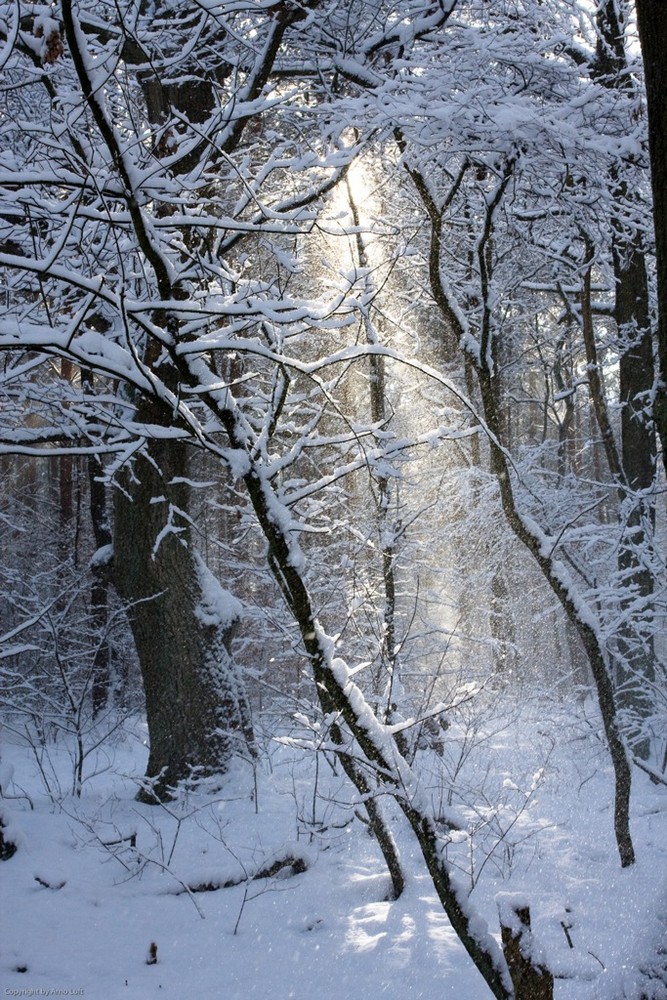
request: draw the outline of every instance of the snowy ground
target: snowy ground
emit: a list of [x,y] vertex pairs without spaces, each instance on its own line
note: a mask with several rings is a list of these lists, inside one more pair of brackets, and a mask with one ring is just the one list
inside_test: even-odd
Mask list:
[[[410,883],[398,902],[386,902],[389,883],[378,850],[350,806],[351,791],[323,759],[289,746],[273,744],[254,773],[241,762],[217,795],[191,794],[168,808],[139,805],[133,795],[146,758],[137,724],[98,757],[107,769],[85,783],[82,798],[45,796],[33,753],[13,742],[0,743],[1,775],[15,768],[9,794],[31,798],[9,798],[0,806],[19,847],[14,857],[0,864],[2,891],[0,961],[1,996],[80,995],[92,1000],[147,998],[221,997],[227,1000],[355,1000],[372,996],[390,1000],[488,1000],[491,994],[450,929],[407,831],[397,822],[397,836]],[[632,828],[639,859],[633,870],[620,870],[613,842],[609,767],[598,742],[566,728],[551,734],[551,751],[539,770],[543,744],[526,724],[483,742],[458,777],[470,788],[465,816],[475,833],[458,846],[457,864],[478,876],[472,896],[494,934],[498,933],[496,894],[516,890],[530,897],[535,934],[553,971],[571,977],[556,980],[557,1000],[611,1000],[667,997],[665,986],[642,975],[654,963],[667,916],[667,793],[636,773]],[[301,860],[306,870],[294,875],[292,869],[213,891],[188,892],[186,886],[216,885],[254,875],[277,858]],[[47,762],[65,779],[71,769],[65,749],[50,747]],[[443,786],[429,771],[433,803]],[[136,845],[109,842],[136,833]],[[152,942],[157,946],[157,963],[146,963]],[[475,773],[485,808],[474,801]],[[524,770],[519,777],[507,766],[519,760]]]

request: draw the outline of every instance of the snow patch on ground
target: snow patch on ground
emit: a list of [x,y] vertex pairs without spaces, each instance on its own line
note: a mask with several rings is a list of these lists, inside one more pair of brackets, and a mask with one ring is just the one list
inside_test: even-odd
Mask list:
[[[133,796],[146,759],[137,725],[107,749],[113,765],[85,783],[83,797],[49,800],[41,786],[33,752],[14,743],[1,746],[3,767],[15,769],[10,792],[27,796],[1,803],[19,850],[0,866],[3,888],[0,955],[0,982],[6,996],[46,995],[54,989],[96,1000],[225,996],[225,1000],[336,1000],[372,996],[390,1000],[488,1000],[490,992],[459,943],[437,899],[409,831],[387,802],[409,881],[400,900],[388,902],[390,882],[377,847],[355,815],[354,794],[340,772],[294,746],[273,744],[256,769],[240,761],[217,796],[189,792],[164,808],[138,804]],[[632,870],[620,870],[613,840],[610,773],[604,754],[590,745],[574,747],[563,738],[528,809],[489,855],[478,831],[447,846],[457,864],[478,846],[478,874],[470,901],[499,941],[498,902],[522,900],[530,906],[532,930],[540,954],[556,975],[556,1000],[638,1000],[642,991],[653,1000],[666,998],[665,985],[646,976],[660,962],[656,946],[667,920],[667,795],[643,776],[636,774],[633,829],[639,860]],[[509,731],[484,753],[521,757],[526,751],[525,733]],[[47,752],[66,789],[69,756],[63,747]],[[281,857],[303,862],[264,878],[256,876]],[[499,772],[498,787],[506,796],[518,795],[522,780],[509,782]],[[420,794],[434,796],[425,776]]]

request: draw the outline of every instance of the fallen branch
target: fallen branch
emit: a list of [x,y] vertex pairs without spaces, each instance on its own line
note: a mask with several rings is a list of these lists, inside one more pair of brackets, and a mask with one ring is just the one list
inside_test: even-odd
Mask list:
[[180,883],[185,887],[181,890],[177,889],[174,893],[178,895],[186,891],[190,893],[209,892],[237,886],[245,883],[279,876],[283,878],[296,876],[307,871],[308,866],[304,858],[287,855],[276,859],[259,868],[253,875],[245,873],[238,877],[232,877],[222,880],[210,879],[202,882]]

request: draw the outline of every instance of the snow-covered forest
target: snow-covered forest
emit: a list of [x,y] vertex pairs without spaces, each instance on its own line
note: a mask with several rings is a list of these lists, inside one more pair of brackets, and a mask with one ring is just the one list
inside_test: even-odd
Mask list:
[[6,996],[169,997],[430,1000],[667,1000],[667,520],[664,461],[667,421],[667,17],[657,0],[57,0],[0,6],[0,915],[0,982]]

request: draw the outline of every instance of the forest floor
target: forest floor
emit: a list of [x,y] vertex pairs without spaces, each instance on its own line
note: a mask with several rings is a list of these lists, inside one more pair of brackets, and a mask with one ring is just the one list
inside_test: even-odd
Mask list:
[[[134,798],[146,755],[144,726],[135,718],[89,756],[81,798],[70,795],[72,759],[64,742],[33,749],[2,733],[0,780],[9,796],[0,805],[16,854],[0,864],[0,987],[3,996],[82,996],[92,1000],[201,997],[228,1000],[361,1000],[370,996],[390,1000],[488,1000],[491,994],[448,925],[410,834],[396,816],[395,831],[409,883],[398,901],[388,902],[389,880],[376,846],[357,815],[351,789],[324,757],[288,741],[271,741],[255,767],[239,760],[218,791],[191,791],[166,807],[141,805]],[[667,988],[651,971],[659,964],[667,914],[667,791],[635,772],[632,829],[638,856],[635,867],[621,871],[613,840],[611,778],[607,756],[590,723],[525,711],[523,718],[447,731],[444,751],[424,755],[423,781],[437,811],[452,800],[469,834],[454,836],[450,858],[473,887],[471,899],[498,938],[497,893],[517,891],[529,897],[535,938],[556,978],[556,1000],[666,1000]],[[458,792],[450,796],[454,773]]]

